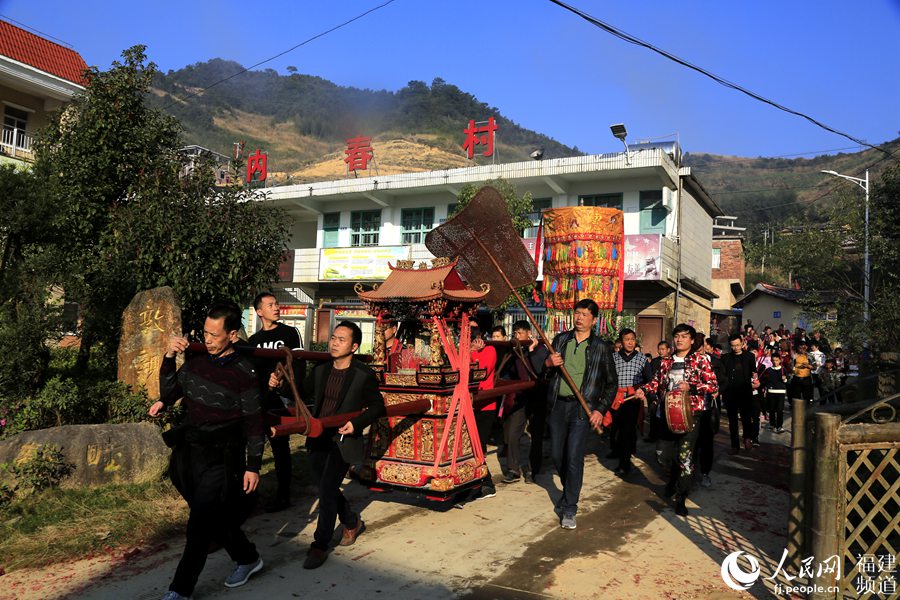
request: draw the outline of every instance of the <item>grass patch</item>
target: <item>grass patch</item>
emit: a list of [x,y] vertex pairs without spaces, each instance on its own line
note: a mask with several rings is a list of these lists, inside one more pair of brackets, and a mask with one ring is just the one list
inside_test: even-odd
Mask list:
[[86,489],[51,489],[17,500],[0,510],[0,566],[7,571],[27,567],[38,567],[113,549],[155,543],[180,532],[187,518],[187,505],[168,480],[146,484],[119,484]]

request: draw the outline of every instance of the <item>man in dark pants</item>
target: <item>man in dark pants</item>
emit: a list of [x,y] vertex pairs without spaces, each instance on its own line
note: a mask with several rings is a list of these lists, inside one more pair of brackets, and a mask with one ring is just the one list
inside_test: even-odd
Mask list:
[[[551,349],[541,347],[533,353],[532,364],[536,371],[551,370],[547,399],[550,409],[549,420],[553,460],[560,478],[563,490],[555,508],[564,529],[576,529],[577,505],[583,481],[585,442],[590,428],[599,426],[616,393],[617,377],[610,345],[592,333],[600,309],[594,300],[584,299],[575,304],[573,319],[574,329],[555,335]],[[565,381],[559,369],[563,364],[577,385],[591,412],[589,419],[573,391]]]
[[[708,398],[708,409],[704,411],[698,426],[698,436],[694,450],[700,456],[698,461],[702,477],[701,486],[706,487],[711,487],[712,483],[710,475],[714,460],[714,439],[717,431],[718,417],[718,392]],[[710,337],[705,339],[703,351],[709,359],[716,378],[718,389],[726,389],[728,380],[725,368],[715,348],[715,339]]]
[[638,421],[641,416],[642,403],[636,399],[626,400],[624,399],[635,394],[636,387],[648,382],[651,377],[649,362],[644,355],[636,350],[636,333],[628,327],[620,330],[619,339],[623,348],[613,354],[618,380],[618,388],[614,402],[604,421],[604,425],[611,425],[609,430],[611,451],[607,458],[618,458],[619,462],[615,470],[616,476],[626,478],[632,469],[631,459],[636,451]]
[[241,326],[241,311],[234,303],[221,303],[210,308],[204,326],[204,338],[208,355],[189,355],[180,369],[176,368],[176,355],[185,352],[189,344],[185,337],[172,337],[160,369],[160,399],[150,407],[149,414],[155,417],[182,397],[187,411],[185,423],[167,433],[166,440],[173,450],[169,471],[173,483],[190,506],[184,551],[164,600],[182,600],[190,596],[205,565],[210,544],[216,542],[222,545],[237,565],[235,570],[224,582],[227,587],[239,587],[263,567],[263,562],[253,545],[242,532],[241,525],[249,513],[258,483],[264,440],[257,378],[251,362],[236,352],[233,346]]
[[[304,569],[316,569],[325,562],[335,526],[335,521],[339,519],[344,528],[340,545],[352,545],[364,530],[364,521],[353,510],[341,491],[340,486],[351,464],[362,464],[365,448],[363,430],[385,414],[385,408],[375,373],[361,361],[352,357],[362,342],[362,332],[356,324],[344,320],[336,326],[329,341],[329,353],[333,360],[317,366],[305,382],[305,396],[315,400],[313,415],[318,418],[363,410],[362,414],[355,417],[339,428],[328,428],[318,437],[306,439],[310,460],[318,486],[319,512],[314,538],[303,565]],[[270,388],[281,383],[275,373],[270,378]]]
[[[270,292],[262,292],[253,301],[254,308],[262,323],[262,328],[248,339],[248,343],[256,348],[275,349],[285,347],[295,350],[302,349],[302,341],[297,330],[280,322],[280,308],[276,297]],[[266,512],[277,512],[290,506],[290,491],[292,475],[292,462],[289,441],[289,436],[274,437],[268,436],[273,456],[277,482],[276,496],[265,506]],[[285,403],[282,398],[290,398],[292,393],[284,383],[279,390],[262,389],[263,411],[285,412]],[[260,383],[265,387],[278,362],[278,359],[259,359],[255,362]],[[293,399],[288,402],[293,407]]]
[[[658,417],[658,396],[655,394],[647,394],[647,398],[649,427],[649,433],[644,439],[644,441],[653,443],[657,442],[666,427],[664,422]],[[650,374],[651,378],[659,371],[662,361],[671,354],[671,345],[665,340],[661,340],[657,346],[657,356],[650,361]]]
[[759,407],[753,408],[754,398],[752,391],[752,377],[755,370],[755,361],[749,352],[745,352],[740,334],[735,333],[730,336],[729,341],[731,352],[725,354],[722,359],[728,386],[723,395],[727,410],[731,442],[731,455],[740,453],[739,420],[743,433],[744,447],[748,450],[752,449],[753,440],[758,437],[759,417]]
[[[691,326],[683,323],[675,327],[672,334],[674,347],[673,355],[661,361],[660,368],[651,380],[635,392],[638,398],[643,401],[648,393],[659,393],[663,407],[668,394],[687,394],[695,422],[702,420],[708,395],[717,393],[718,388],[715,376],[705,353],[692,350],[697,331]],[[667,430],[662,444],[664,451],[661,459],[664,469],[669,470],[669,479],[664,492],[667,497],[675,496],[675,514],[685,517],[688,513],[685,501],[691,489],[694,469],[693,452],[699,429],[695,427],[688,432],[679,434]]]
[[[524,476],[525,483],[533,483],[533,476],[536,472],[534,462],[536,445],[539,453],[542,447],[542,438],[535,439],[533,420],[535,416],[533,412],[534,404],[532,398],[535,394],[533,388],[515,393],[504,399],[504,413],[503,418],[504,440],[506,448],[507,473],[502,482],[507,483],[517,482]],[[521,381],[528,381],[536,378],[530,362],[529,355],[537,345],[537,340],[533,337],[529,321],[521,320],[513,323],[513,336],[522,345],[512,349],[512,360],[508,360],[502,376],[506,379]],[[522,465],[520,454],[520,442],[530,420],[531,424],[531,449],[529,465]],[[540,468],[539,461],[536,469]],[[544,435],[541,429],[540,436]]]

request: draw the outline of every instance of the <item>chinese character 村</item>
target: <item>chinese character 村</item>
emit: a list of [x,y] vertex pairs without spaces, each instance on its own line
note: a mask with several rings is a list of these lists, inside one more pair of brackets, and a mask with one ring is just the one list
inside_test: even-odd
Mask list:
[[[470,120],[468,128],[463,131],[467,136],[462,148],[467,151],[467,158],[472,159],[474,155],[474,149],[476,145],[481,145],[486,146],[486,150],[482,151],[483,156],[488,157],[493,155],[494,149],[494,133],[498,128],[493,117],[489,117],[487,125],[477,126],[477,128],[474,120]],[[480,136],[476,134],[485,134]]]

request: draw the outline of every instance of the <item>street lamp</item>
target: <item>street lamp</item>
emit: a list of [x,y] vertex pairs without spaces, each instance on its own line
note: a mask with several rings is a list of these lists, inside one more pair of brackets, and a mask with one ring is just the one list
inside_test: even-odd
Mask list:
[[869,257],[869,172],[867,168],[865,172],[865,178],[859,178],[841,174],[831,170],[823,170],[821,173],[833,176],[847,180],[857,185],[865,191],[865,238],[864,261],[864,323],[868,328],[869,320],[870,276]]
[[627,131],[625,125],[620,123],[609,126],[612,133],[617,139],[621,140],[625,147],[625,151],[626,165],[630,165],[630,160],[629,156],[628,147],[626,141]]

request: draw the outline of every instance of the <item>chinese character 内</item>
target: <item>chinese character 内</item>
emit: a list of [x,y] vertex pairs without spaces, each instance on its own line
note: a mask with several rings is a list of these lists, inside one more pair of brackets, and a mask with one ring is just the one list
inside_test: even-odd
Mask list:
[[260,149],[257,149],[256,153],[248,157],[246,180],[249,183],[253,181],[255,173],[259,173],[257,180],[260,181],[265,181],[267,176],[267,155],[261,153]]
[[373,159],[374,153],[371,144],[371,137],[358,136],[354,138],[346,140],[347,147],[345,151],[346,157],[344,160],[350,173],[359,170],[368,170],[367,162]]
[[[488,157],[493,155],[494,149],[494,134],[498,127],[495,122],[494,117],[489,117],[487,125],[477,126],[477,128],[474,120],[470,120],[468,128],[463,131],[467,136],[462,148],[467,151],[467,156],[470,160],[474,157],[475,145],[482,145],[488,148],[482,152],[483,156]],[[476,134],[485,134],[480,136]]]

